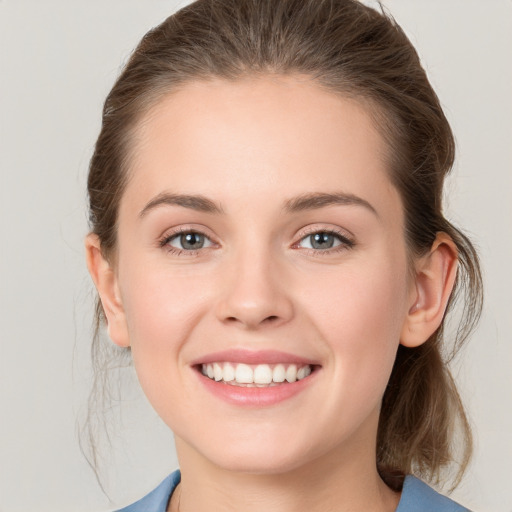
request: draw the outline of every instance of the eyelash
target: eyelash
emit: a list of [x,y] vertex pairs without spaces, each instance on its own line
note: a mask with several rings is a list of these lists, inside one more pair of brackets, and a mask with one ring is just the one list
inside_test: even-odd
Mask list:
[[332,228],[311,228],[306,231],[301,237],[298,242],[294,243],[292,247],[297,249],[299,248],[298,244],[315,234],[324,234],[331,235],[337,238],[340,243],[339,245],[325,250],[310,248],[302,248],[309,255],[317,257],[321,257],[328,256],[352,249],[356,246],[355,241],[347,236],[347,234]]
[[[322,257],[334,254],[350,249],[354,248],[355,244],[354,240],[350,238],[345,234],[335,229],[317,229],[311,229],[302,235],[298,242],[293,244],[291,248],[300,249],[299,244],[310,236],[317,234],[325,234],[335,236],[340,243],[339,245],[325,250],[310,248],[302,248],[309,255]],[[201,249],[208,249],[209,247],[192,250],[180,249],[169,245],[172,240],[184,234],[194,234],[203,236],[214,245],[216,244],[204,232],[184,227],[186,228],[180,228],[170,234],[166,234],[163,238],[159,240],[159,247],[164,248],[167,252],[176,256],[184,255],[191,256],[196,256]]]
[[182,227],[175,231],[170,234],[166,234],[159,242],[159,246],[164,249],[170,254],[178,256],[181,255],[192,256],[196,256],[202,248],[201,249],[193,250],[180,249],[169,245],[172,240],[184,234],[194,234],[203,236],[213,244],[216,244],[206,234],[198,230]]

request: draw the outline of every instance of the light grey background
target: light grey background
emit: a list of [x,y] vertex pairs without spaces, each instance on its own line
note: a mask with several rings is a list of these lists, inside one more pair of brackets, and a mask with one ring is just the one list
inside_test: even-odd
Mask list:
[[[113,452],[106,452],[105,484],[113,500],[110,504],[99,488],[78,447],[75,422],[83,413],[90,383],[89,358],[92,288],[85,269],[82,241],[86,233],[85,188],[88,161],[99,129],[102,102],[127,56],[144,33],[185,2],[157,0],[0,0],[0,253],[1,259],[0,292],[0,511],[105,511],[138,498],[177,466],[171,436],[133,384],[124,405],[116,404],[123,424],[113,439]],[[467,228],[480,247],[485,273],[486,305],[481,326],[454,369],[477,436],[475,458],[464,481],[452,496],[476,511],[512,512],[512,342],[512,148],[512,2],[508,0],[388,0],[384,1],[418,49],[454,129],[458,144],[457,162],[448,189],[448,214],[454,222]]]

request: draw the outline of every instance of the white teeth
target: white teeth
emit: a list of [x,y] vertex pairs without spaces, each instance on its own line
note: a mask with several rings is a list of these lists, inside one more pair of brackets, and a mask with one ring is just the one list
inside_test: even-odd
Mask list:
[[272,380],[277,383],[283,383],[286,377],[286,371],[284,365],[280,364],[279,364],[274,367]]
[[308,365],[299,366],[295,364],[286,365],[281,363],[274,366],[266,364],[253,365],[215,362],[216,363],[203,364],[201,368],[202,374],[218,382],[222,381],[234,385],[238,384],[248,386],[257,386],[262,387],[276,385],[285,382],[291,383],[305,378],[310,375],[312,371],[312,367]]
[[235,375],[235,379],[237,383],[248,384],[254,382],[254,378],[253,371],[251,367],[245,364],[238,364],[236,368]]
[[306,367],[301,367],[297,372],[297,380],[300,380],[310,375],[311,374],[311,370],[310,366],[304,366]]
[[217,363],[214,363],[213,368],[214,373],[214,377],[215,381],[219,381],[223,379],[223,370],[221,366]]
[[223,380],[227,382],[231,382],[231,381],[235,380],[235,370],[231,364],[228,363],[224,365],[223,374]]
[[295,382],[297,379],[297,369],[296,365],[290,365],[286,370],[286,380],[290,383]]
[[254,371],[254,383],[259,384],[270,384],[273,379],[273,373],[271,368],[268,365],[262,364],[256,367]]

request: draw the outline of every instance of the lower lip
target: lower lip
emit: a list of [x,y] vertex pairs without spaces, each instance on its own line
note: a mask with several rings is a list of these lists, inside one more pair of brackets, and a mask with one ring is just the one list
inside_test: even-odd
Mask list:
[[238,386],[215,381],[205,376],[199,371],[197,373],[201,382],[209,392],[228,403],[240,406],[255,407],[265,407],[277,404],[291,398],[304,390],[314,382],[319,369],[315,369],[308,377],[291,383],[284,383],[276,386],[264,387],[250,387]]

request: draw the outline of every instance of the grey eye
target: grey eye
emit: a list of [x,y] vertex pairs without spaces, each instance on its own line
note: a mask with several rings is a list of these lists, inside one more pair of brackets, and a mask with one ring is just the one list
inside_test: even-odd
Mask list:
[[324,250],[332,248],[344,244],[349,245],[349,241],[343,238],[338,234],[322,231],[311,234],[305,237],[300,241],[300,245],[305,248],[313,249],[318,250]]
[[316,249],[332,248],[334,244],[335,240],[334,235],[327,233],[317,233],[310,236],[311,246]]
[[211,245],[211,241],[204,235],[200,233],[194,232],[185,232],[174,236],[169,240],[168,244],[173,247],[184,250],[197,250]]

